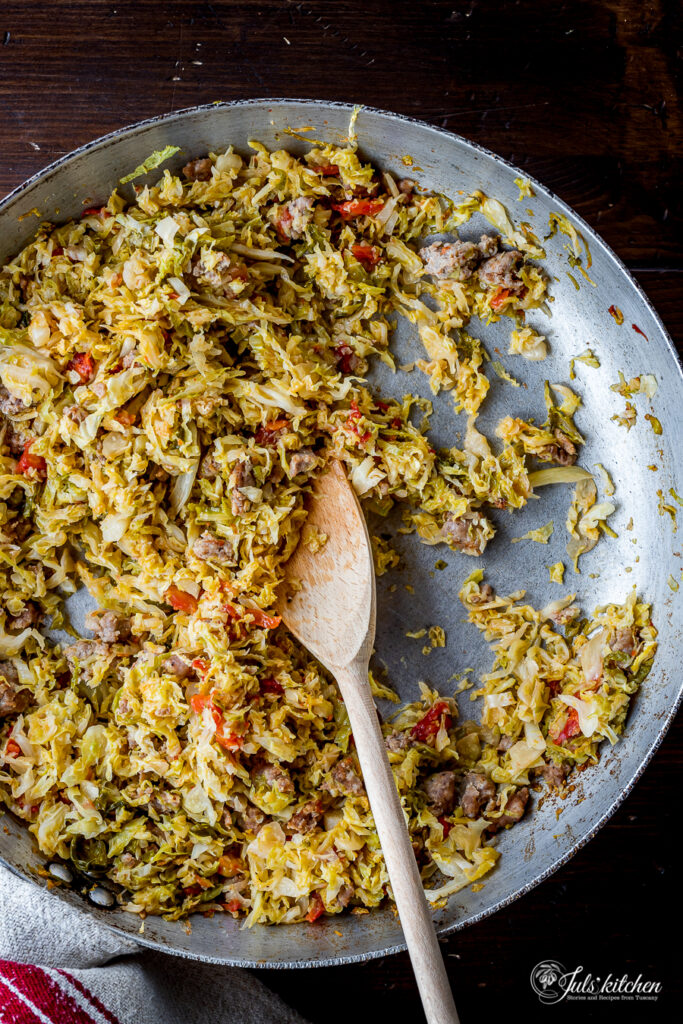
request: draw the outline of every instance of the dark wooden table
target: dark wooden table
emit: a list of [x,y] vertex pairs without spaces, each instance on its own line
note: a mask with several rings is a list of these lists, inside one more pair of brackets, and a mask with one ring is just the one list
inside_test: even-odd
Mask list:
[[[145,117],[217,99],[289,96],[355,101],[414,115],[484,144],[542,180],[592,224],[634,272],[680,347],[683,343],[682,116],[676,90],[680,82],[681,6],[678,0],[571,0],[565,3],[536,0],[378,0],[246,0],[239,2],[172,0],[4,0],[0,6],[0,106],[3,122],[0,195],[60,155],[100,135]],[[569,865],[509,909],[449,940],[443,945],[464,1024],[503,1010],[530,1021],[568,1019],[570,1014],[601,1021],[645,1019],[649,1006],[630,1003],[541,1007],[529,988],[529,972],[540,959],[553,958],[601,976],[639,973],[662,981],[664,990],[653,1019],[680,998],[678,836],[682,729],[680,723],[670,733],[646,773],[614,818]],[[406,956],[400,956],[356,966],[301,972],[260,972],[264,980],[316,1024],[354,1021],[422,1019]]]

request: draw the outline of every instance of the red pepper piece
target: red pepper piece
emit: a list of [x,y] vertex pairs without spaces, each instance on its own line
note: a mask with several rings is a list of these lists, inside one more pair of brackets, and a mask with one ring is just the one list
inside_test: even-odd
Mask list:
[[317,892],[312,894],[310,903],[310,907],[305,917],[308,922],[313,923],[324,914],[325,910],[324,904],[319,894]]
[[379,263],[381,259],[381,252],[378,247],[370,245],[358,244],[351,246],[351,251],[354,257],[367,269],[371,269]]
[[24,475],[30,478],[41,480],[45,480],[47,473],[47,464],[45,459],[41,456],[33,454],[29,451],[33,439],[24,444],[24,449],[17,463],[16,469],[17,473]]
[[416,724],[411,731],[411,735],[416,741],[425,742],[437,734],[441,726],[442,722],[448,731],[451,727],[453,722],[447,703],[440,701],[435,703],[432,707]]
[[66,369],[68,371],[74,370],[78,375],[83,384],[87,384],[95,376],[96,370],[96,365],[91,355],[87,353],[80,352],[75,354],[67,364]]
[[331,203],[332,209],[340,213],[343,219],[346,220],[366,215],[369,216],[374,216],[382,210],[385,204],[384,200],[362,199],[354,199],[339,203]]
[[563,745],[567,740],[581,733],[577,709],[571,707],[566,724],[554,740],[557,745]]
[[165,601],[171,605],[176,610],[189,614],[193,614],[198,609],[198,600],[191,594],[182,590],[174,585],[171,585],[165,593]]
[[507,300],[511,293],[509,289],[503,288],[499,288],[490,301],[490,305],[492,309],[499,311],[506,300]]
[[262,680],[260,684],[260,690],[261,694],[267,694],[284,695],[284,687],[279,682],[269,677],[268,679]]

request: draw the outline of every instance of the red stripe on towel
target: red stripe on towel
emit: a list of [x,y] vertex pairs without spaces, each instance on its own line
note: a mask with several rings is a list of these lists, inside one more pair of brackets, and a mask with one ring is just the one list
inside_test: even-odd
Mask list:
[[63,969],[57,969],[57,973],[63,975],[90,1003],[110,1024],[120,1024],[119,1019],[109,1010],[102,1004],[100,1000],[75,977],[67,971]]
[[[15,990],[12,994],[22,1003],[24,1016],[19,1018],[22,1024],[33,1024],[37,1020],[44,1024],[46,1020],[53,1024],[96,1024],[92,1016],[77,1003],[72,996],[61,987],[58,981],[37,966],[20,964],[9,961],[0,961],[0,982],[4,982],[5,991],[10,986]],[[3,1004],[3,1015],[6,1010]]]

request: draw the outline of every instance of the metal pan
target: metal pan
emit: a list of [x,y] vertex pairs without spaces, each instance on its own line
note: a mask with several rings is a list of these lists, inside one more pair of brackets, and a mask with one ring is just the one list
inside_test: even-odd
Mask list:
[[[680,579],[681,557],[669,517],[658,514],[658,491],[683,493],[681,369],[661,321],[628,271],[587,225],[550,192],[534,182],[535,197],[518,202],[517,169],[472,143],[417,121],[366,108],[357,121],[358,142],[366,157],[401,177],[409,174],[425,186],[451,195],[479,188],[502,201],[516,221],[528,220],[539,237],[546,234],[551,211],[566,214],[591,245],[593,286],[582,280],[578,290],[569,278],[564,236],[548,239],[545,266],[552,276],[552,320],[536,312],[529,322],[549,338],[553,353],[541,365],[503,356],[508,369],[526,386],[515,389],[495,376],[479,422],[488,434],[505,413],[544,418],[543,379],[568,382],[568,360],[590,346],[600,356],[599,370],[577,363],[577,385],[585,401],[576,421],[588,440],[580,461],[587,467],[602,461],[616,482],[618,510],[610,520],[619,538],[605,538],[581,561],[582,575],[567,574],[566,582],[589,612],[600,603],[622,600],[634,585],[652,603],[661,643],[655,666],[634,703],[624,737],[614,749],[604,749],[600,765],[580,773],[576,791],[560,805],[548,798],[516,827],[498,838],[502,859],[477,893],[465,889],[434,917],[440,933],[447,934],[495,912],[549,876],[591,838],[626,796],[664,736],[681,696],[679,598],[667,583],[670,574]],[[169,166],[176,169],[189,158],[234,145],[244,151],[250,138],[301,152],[307,144],[283,131],[289,127],[315,138],[343,140],[348,131],[351,106],[310,101],[265,99],[198,107],[141,123],[102,138],[59,160],[18,188],[0,204],[0,257],[5,260],[27,242],[41,219],[63,220],[106,198],[121,178],[153,151],[171,143],[183,148]],[[466,556],[425,547],[413,538],[401,538],[405,568],[379,580],[377,654],[404,700],[414,699],[420,678],[449,691],[451,674],[468,666],[481,673],[491,659],[474,628],[465,623],[456,590],[475,564]],[[344,915],[316,924],[241,930],[232,919],[195,917],[190,931],[184,925],[147,917],[143,936],[138,918],[122,911],[97,908],[76,892],[60,889],[52,893],[140,943],[167,952],[212,962],[248,966],[292,967],[337,964],[388,954],[404,948],[398,920],[389,908],[363,916]],[[497,515],[498,534],[479,563],[499,592],[525,587],[531,601],[543,603],[565,592],[549,581],[547,566],[564,556],[568,488],[548,487],[520,513]],[[627,378],[642,372],[654,373],[660,386],[652,404],[664,431],[657,437],[644,417],[646,398],[638,396],[639,420],[629,433],[610,419],[625,401],[609,389],[621,369]],[[24,827],[5,815],[0,833],[0,858],[11,870],[42,885],[34,870],[43,863]],[[437,444],[455,444],[465,420],[454,416],[450,397],[436,398],[433,431]],[[421,373],[392,375],[382,367],[374,378],[387,392],[430,394]],[[405,638],[405,631],[434,624],[445,627],[448,645],[424,657],[421,642]],[[416,359],[422,348],[413,330],[403,323],[395,339],[402,363]],[[528,541],[510,546],[509,540],[551,520],[557,525],[549,547]],[[478,330],[489,352],[507,350],[509,325],[500,324]],[[473,218],[462,233],[466,237],[490,226]],[[607,310],[615,303],[625,314],[619,327]],[[473,717],[467,694],[460,700],[463,716]],[[434,571],[438,556],[447,560],[447,569]],[[414,160],[408,172],[402,157]]]

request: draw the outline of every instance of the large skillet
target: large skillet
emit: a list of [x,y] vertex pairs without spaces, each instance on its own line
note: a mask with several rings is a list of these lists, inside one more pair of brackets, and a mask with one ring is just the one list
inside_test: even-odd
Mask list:
[[[577,385],[586,402],[576,421],[588,440],[580,460],[588,468],[600,460],[615,478],[617,510],[610,521],[619,538],[603,540],[582,561],[582,575],[567,573],[566,582],[590,612],[596,604],[622,600],[633,585],[652,603],[661,646],[652,672],[634,703],[624,737],[614,749],[604,748],[600,765],[580,773],[576,791],[564,802],[548,798],[521,823],[498,839],[503,857],[480,891],[462,890],[434,919],[444,935],[496,911],[550,875],[595,834],[626,796],[664,736],[682,693],[680,600],[667,581],[671,573],[680,580],[681,559],[669,516],[658,514],[658,488],[671,502],[669,487],[683,494],[681,369],[664,327],[636,282],[606,245],[562,202],[534,182],[535,197],[518,202],[517,169],[466,140],[412,119],[364,108],[356,125],[361,152],[381,167],[450,195],[479,188],[502,201],[516,221],[527,220],[540,237],[547,233],[550,211],[566,214],[591,245],[593,286],[582,280],[578,291],[570,279],[564,235],[548,239],[545,266],[553,276],[552,320],[537,312],[529,321],[549,338],[553,354],[541,365],[506,356],[509,321],[489,328],[472,325],[492,354],[497,346],[509,371],[527,386],[516,389],[495,377],[479,422],[488,434],[507,411],[543,420],[543,378],[568,383],[568,360],[591,346],[601,359],[599,370],[577,363]],[[233,145],[244,152],[251,137],[301,153],[307,144],[283,131],[288,127],[317,138],[340,139],[347,135],[351,108],[345,104],[290,100],[254,100],[199,107],[146,121],[97,140],[54,163],[10,194],[0,205],[0,257],[4,261],[28,241],[41,219],[65,220],[100,201],[151,152],[171,143],[183,148],[166,166],[177,169],[190,158]],[[377,654],[405,701],[415,698],[419,678],[451,691],[453,673],[469,666],[483,672],[491,661],[474,628],[466,624],[456,595],[460,582],[476,565],[468,556],[423,546],[411,537],[401,539],[405,567],[379,579]],[[149,917],[140,936],[140,919],[121,910],[98,908],[78,893],[59,888],[52,893],[147,946],[185,956],[226,964],[289,967],[342,963],[387,954],[403,948],[401,930],[391,908],[361,916],[343,915],[318,923],[242,930],[229,916],[194,917],[191,928]],[[525,587],[531,600],[542,605],[566,592],[549,581],[547,566],[564,556],[567,486],[546,487],[521,513],[497,515],[498,534],[478,564],[501,593]],[[654,373],[660,386],[652,404],[664,431],[657,437],[644,417],[650,403],[638,396],[638,422],[629,433],[610,418],[623,410],[624,400],[609,389],[621,369],[627,378],[642,372]],[[25,828],[5,814],[0,832],[0,859],[16,873],[44,885],[35,871],[43,862]],[[449,395],[436,399],[433,430],[437,445],[456,443],[465,421],[454,416]],[[422,374],[389,373],[382,367],[374,378],[387,392],[429,394]],[[405,631],[437,623],[447,629],[448,645],[424,657],[421,641],[405,638]],[[396,342],[402,364],[419,357],[421,349],[413,329],[401,324]],[[511,545],[508,540],[551,520],[556,530],[548,547],[529,541]],[[489,225],[475,218],[464,230],[465,238]],[[624,313],[621,327],[607,310],[616,304]],[[472,716],[467,693],[460,698],[461,714]],[[435,572],[434,562],[441,556],[448,567]],[[409,171],[401,158],[412,157],[414,167]]]

